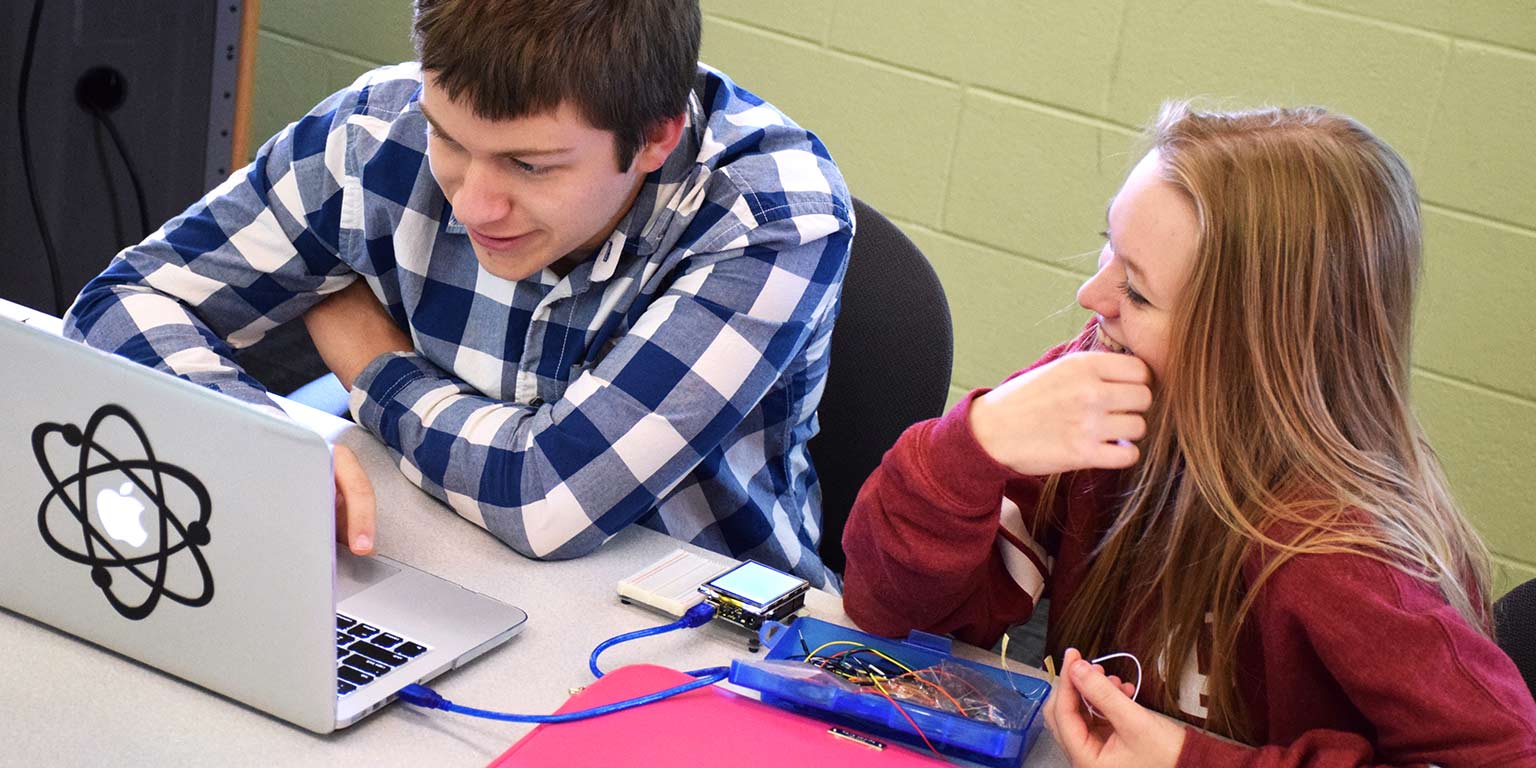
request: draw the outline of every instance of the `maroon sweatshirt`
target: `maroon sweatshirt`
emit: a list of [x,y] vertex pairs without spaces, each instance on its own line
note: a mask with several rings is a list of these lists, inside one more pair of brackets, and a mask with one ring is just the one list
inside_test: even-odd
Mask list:
[[[1178,766],[1363,766],[1367,765],[1536,766],[1536,704],[1513,663],[1494,643],[1467,622],[1435,589],[1397,569],[1356,554],[1294,556],[1265,581],[1239,638],[1239,683],[1260,747],[1236,745],[1189,727]],[[977,390],[944,416],[908,428],[862,489],[845,529],[845,610],[858,625],[875,634],[899,638],[915,627],[989,648],[1009,626],[1027,619],[1048,584],[1051,597],[1049,626],[1056,627],[1085,573],[1089,555],[1112,514],[1113,472],[1080,472],[1066,489],[1064,513],[1037,542],[1028,535],[1042,479],[1018,474],[992,460],[976,440],[968,422],[971,400],[988,390]],[[1164,713],[1192,723],[1204,722],[1202,649],[1190,649],[1196,660],[1180,684],[1179,711]],[[1140,701],[1161,685],[1155,660],[1141,660],[1147,676]],[[1032,368],[1083,347],[1081,339],[1053,349]],[[1054,654],[1069,640],[1048,631],[1048,646]],[[1244,570],[1250,582],[1262,563],[1255,557]]]

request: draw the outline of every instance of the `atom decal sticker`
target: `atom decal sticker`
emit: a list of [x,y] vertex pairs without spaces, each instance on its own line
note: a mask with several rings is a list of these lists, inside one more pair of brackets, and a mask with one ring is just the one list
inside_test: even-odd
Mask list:
[[[76,424],[41,423],[31,432],[34,455],[51,488],[39,506],[38,523],[42,538],[53,551],[66,559],[89,566],[91,579],[118,613],[133,621],[149,616],[163,597],[193,608],[210,603],[214,589],[211,570],[200,548],[209,543],[210,496],[201,482],[186,469],[157,460],[142,427],[124,407],[107,403],[93,413],[83,432]],[[122,458],[96,441],[100,429],[110,419],[119,420],[137,436],[140,458]],[[175,556],[184,551],[193,559],[201,580],[201,592],[191,597],[167,588],[167,574]],[[166,481],[180,482],[197,500],[197,518],[186,525],[168,506]],[[54,434],[79,451],[73,473],[61,478],[48,459],[47,442]],[[134,605],[114,591],[114,571],[126,571],[149,589],[146,598]],[[125,556],[118,543],[137,548],[150,538],[140,518],[147,508],[158,517],[158,547],[146,554]],[[125,480],[102,489],[93,501],[86,490],[89,478],[116,472]],[[79,527],[82,550],[61,542],[59,531]],[[93,522],[91,512],[93,502],[99,527]]]

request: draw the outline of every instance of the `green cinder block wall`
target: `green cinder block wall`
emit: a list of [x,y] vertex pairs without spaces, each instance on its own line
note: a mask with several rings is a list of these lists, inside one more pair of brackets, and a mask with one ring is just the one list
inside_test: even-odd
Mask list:
[[[704,58],[823,137],[856,193],[895,220],[922,247],[941,275],[954,313],[957,345],[952,400],[971,388],[992,384],[1079,328],[1086,315],[1074,305],[1074,288],[1092,271],[1105,204],[1134,160],[1135,137],[1163,99],[1194,96],[1234,105],[1318,103],[1357,116],[1405,155],[1421,186],[1427,242],[1426,269],[1417,318],[1414,389],[1418,412],[1443,460],[1458,498],[1494,550],[1499,594],[1536,574],[1536,194],[1536,3],[1529,0],[1074,0],[777,0],[705,0]],[[264,0],[258,51],[253,134],[260,141],[372,65],[410,59],[408,0]]]

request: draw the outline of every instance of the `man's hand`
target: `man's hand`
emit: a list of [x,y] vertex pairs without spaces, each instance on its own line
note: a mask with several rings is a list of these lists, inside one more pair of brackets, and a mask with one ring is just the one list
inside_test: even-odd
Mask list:
[[333,460],[335,475],[336,497],[335,512],[337,541],[345,543],[354,555],[370,555],[374,552],[376,532],[375,513],[375,499],[370,481],[360,463],[351,450],[340,444],[333,446]]
[[[1046,723],[1074,768],[1173,768],[1183,747],[1185,727],[1137,704],[1128,697],[1134,687],[1114,676],[1107,676],[1101,666],[1090,664],[1074,649],[1068,649],[1063,656],[1063,670],[1045,708]],[[1098,716],[1085,711],[1085,704],[1092,706]]]
[[1150,371],[1144,362],[1132,356],[1102,352],[1083,352],[1065,356],[1011,380],[973,401],[968,423],[982,448],[996,461],[1026,475],[1044,475],[1089,468],[1117,469],[1132,466],[1139,458],[1139,449],[1132,443],[1146,434],[1145,411],[1151,406]]
[[357,376],[378,356],[390,352],[408,352],[413,350],[413,344],[374,296],[364,280],[360,279],[309,310],[304,316],[305,325],[320,355],[345,388],[350,390]]

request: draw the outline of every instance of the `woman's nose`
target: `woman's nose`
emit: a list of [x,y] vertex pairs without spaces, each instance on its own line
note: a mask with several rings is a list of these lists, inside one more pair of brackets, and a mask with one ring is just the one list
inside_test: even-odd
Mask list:
[[1118,313],[1119,303],[1116,299],[1115,275],[1110,274],[1115,268],[1110,264],[1105,264],[1091,277],[1080,286],[1077,292],[1078,303],[1084,308],[1103,317],[1115,317]]

